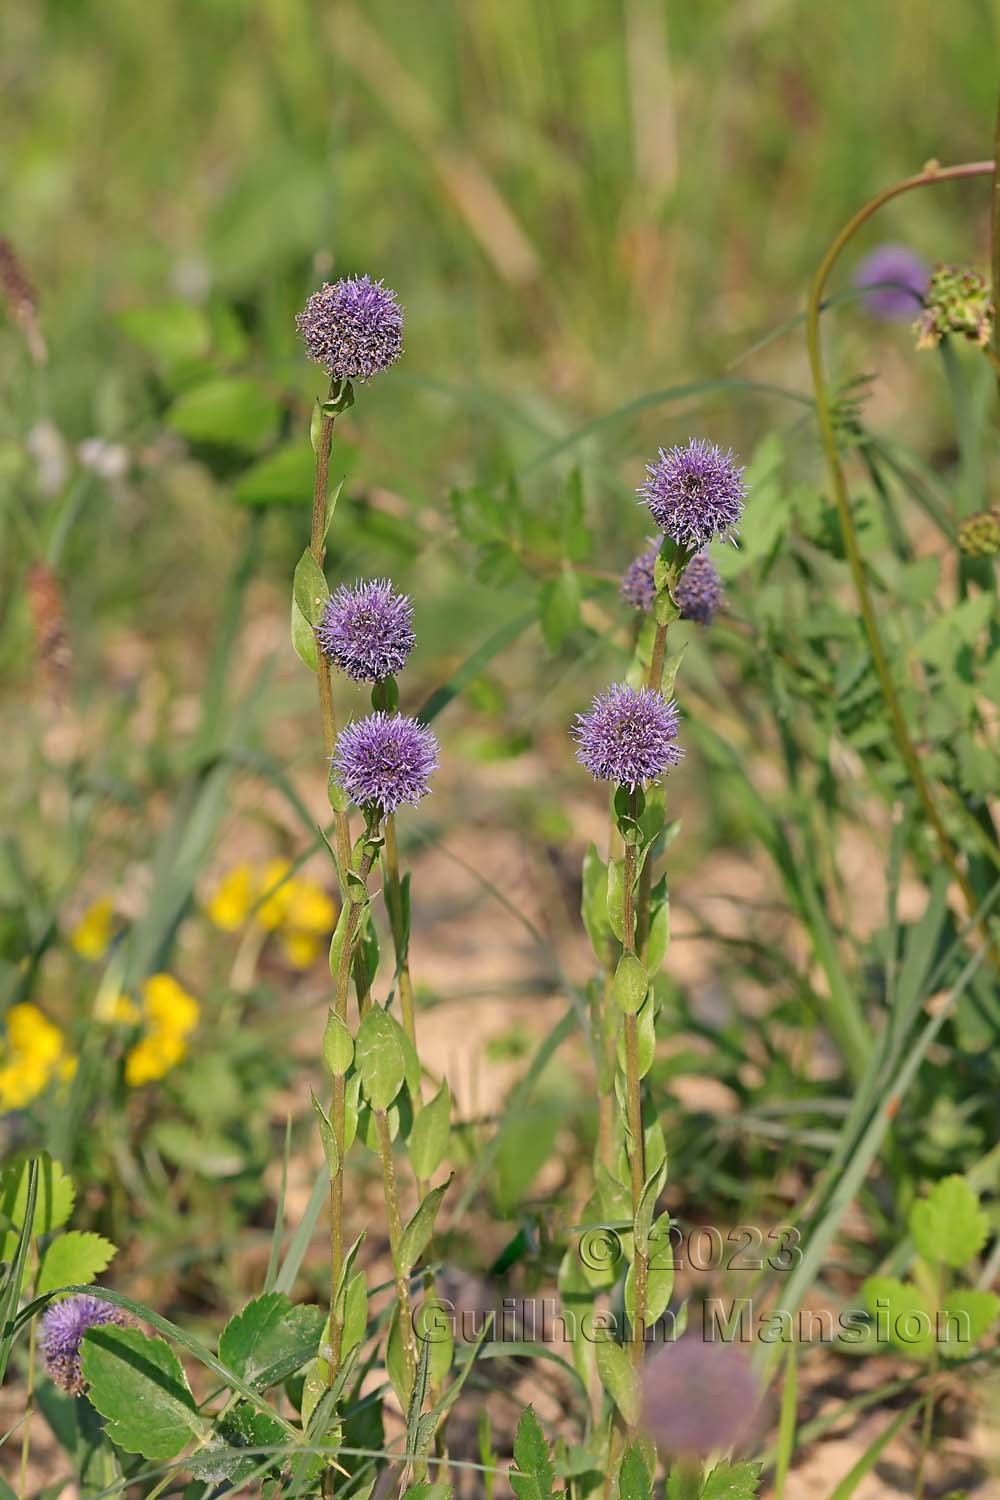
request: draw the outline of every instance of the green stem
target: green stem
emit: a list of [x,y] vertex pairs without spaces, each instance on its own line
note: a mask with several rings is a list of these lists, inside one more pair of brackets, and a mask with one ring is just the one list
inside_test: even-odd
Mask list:
[[416,1352],[408,1276],[400,1264],[400,1248],[403,1229],[392,1148],[392,1142],[387,1113],[383,1110],[373,1110],[379,1153],[381,1164],[391,1253],[393,1262],[397,1305],[397,1315],[407,1380],[407,1397],[412,1389],[416,1371]]
[[[321,418],[316,453],[310,540],[310,550],[319,568],[323,571],[325,558],[326,512],[330,455],[335,416],[324,412]],[[317,651],[317,679],[325,758],[329,761],[333,754],[337,736],[337,726],[329,662],[322,651]],[[349,821],[345,810],[335,810],[335,833],[338,862],[345,875],[350,866],[351,844]],[[346,888],[343,893],[346,900]]]
[[[627,1012],[624,1017],[624,1032],[626,1063],[626,1113],[629,1141],[629,1160],[633,1222],[637,1221],[645,1183],[645,1158],[638,1048],[638,1021],[636,1012]],[[648,1254],[640,1248],[634,1235],[633,1240],[634,1272],[634,1316],[632,1322],[631,1359],[637,1369],[643,1361],[648,1277]],[[635,924],[634,889],[636,882],[637,845],[631,840],[625,844],[623,908],[624,954],[635,956]],[[629,814],[633,820],[637,815],[637,799],[634,791],[629,794]]]
[[20,1473],[20,1490],[21,1500],[27,1500],[28,1494],[27,1479],[30,1454],[31,1428],[33,1413],[37,1342],[37,1318],[31,1318],[29,1330],[28,1365],[25,1396],[24,1427],[22,1435]]
[[902,181],[883,191],[861,208],[835,238],[819,266],[810,291],[806,320],[807,342],[819,427],[850,571],[881,692],[888,710],[894,741],[929,823],[937,836],[942,856],[962,894],[969,913],[975,918],[994,966],[1000,971],[1000,958],[984,918],[977,915],[979,904],[951,842],[912,741],[892,677],[877,620],[850,507],[845,476],[840,461],[824,372],[820,328],[823,292],[832,269],[848,241],[886,202],[908,191],[940,182],[993,174],[994,161],[982,161],[946,168],[930,165],[922,173]]
[[[344,1262],[343,1206],[344,1200],[344,1168],[346,1129],[346,1076],[340,1073],[333,1079],[331,1123],[337,1148],[337,1166],[330,1176],[330,1232],[331,1254],[330,1283],[330,1330],[331,1358],[328,1368],[328,1384],[332,1385],[340,1368],[342,1348],[343,1326],[336,1312],[337,1295]],[[346,1026],[354,945],[360,928],[362,903],[351,901],[343,946],[339,958],[335,996],[335,1013]],[[368,845],[363,853],[359,874],[366,885],[376,852]]]

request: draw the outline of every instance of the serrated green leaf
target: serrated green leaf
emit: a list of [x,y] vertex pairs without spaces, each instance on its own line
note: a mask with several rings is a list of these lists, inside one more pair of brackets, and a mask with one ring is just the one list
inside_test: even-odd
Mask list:
[[364,1095],[375,1110],[386,1110],[398,1094],[405,1076],[406,1059],[399,1026],[392,1017],[378,1005],[373,1003],[367,1011],[361,1023],[355,1043],[355,1060]]
[[[59,1163],[44,1155],[39,1161],[37,1197],[33,1231],[34,1235],[48,1234],[64,1225],[71,1215],[75,1199],[74,1184]],[[4,1171],[0,1179],[0,1216],[9,1221],[19,1230],[23,1225],[28,1195],[28,1163],[24,1162]],[[0,1237],[0,1260],[9,1258],[3,1248],[3,1239]]]
[[943,1263],[952,1267],[961,1267],[974,1258],[984,1246],[989,1230],[989,1218],[981,1208],[975,1192],[962,1177],[956,1174],[943,1179],[936,1184],[927,1197],[914,1203],[910,1213],[909,1226],[918,1252],[931,1263]]
[[57,1237],[45,1250],[39,1270],[36,1294],[42,1295],[72,1284],[89,1285],[106,1268],[116,1253],[116,1247],[109,1241],[96,1233],[71,1231]]
[[430,1179],[439,1167],[447,1151],[450,1135],[451,1097],[447,1083],[443,1083],[441,1088],[431,1101],[425,1105],[415,1117],[408,1142],[408,1152],[415,1176],[420,1182]]
[[874,1338],[881,1343],[886,1339],[895,1348],[916,1359],[926,1359],[934,1349],[933,1313],[927,1297],[914,1285],[889,1276],[874,1276],[866,1279],[862,1286],[862,1294],[867,1308],[875,1323]]
[[431,1190],[425,1197],[404,1229],[400,1240],[397,1270],[399,1274],[407,1275],[420,1258],[432,1236],[437,1215],[444,1195],[452,1179]]
[[199,1416],[181,1364],[164,1339],[148,1337],[135,1328],[106,1325],[88,1329],[81,1344],[81,1358],[88,1398],[107,1423],[108,1436],[120,1447],[150,1459],[174,1458],[191,1440],[206,1437],[210,1426]]
[[650,1475],[642,1448],[637,1444],[632,1443],[626,1450],[619,1469],[619,1500],[652,1500],[652,1487]]
[[714,1467],[706,1478],[700,1500],[755,1500],[759,1486],[762,1466],[754,1461],[732,1464],[723,1461]]
[[293,1305],[284,1293],[271,1292],[254,1299],[226,1325],[219,1342],[219,1359],[256,1390],[263,1390],[284,1380],[316,1355],[324,1323],[322,1310],[312,1305]]
[[514,1438],[514,1456],[516,1467],[509,1471],[509,1483],[518,1500],[552,1500],[554,1480],[554,1470],[547,1441],[533,1409],[529,1405],[522,1413]]
[[990,1329],[1000,1314],[1000,1297],[991,1291],[967,1288],[953,1290],[944,1298],[938,1323],[938,1349],[943,1356],[951,1358],[967,1357],[979,1341]]

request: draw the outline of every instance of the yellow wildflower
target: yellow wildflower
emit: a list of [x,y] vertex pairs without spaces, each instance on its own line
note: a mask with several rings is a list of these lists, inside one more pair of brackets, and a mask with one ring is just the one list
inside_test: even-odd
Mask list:
[[152,1031],[184,1037],[197,1027],[200,1015],[200,1005],[170,974],[158,973],[147,979],[143,986],[144,1010],[150,1021]]
[[160,1079],[182,1060],[187,1050],[184,1038],[176,1034],[159,1031],[153,1031],[139,1041],[128,1053],[125,1060],[125,1080],[130,1087],[137,1087]]
[[312,933],[291,930],[281,934],[281,946],[288,963],[298,969],[308,969],[315,963],[322,950],[322,944]]
[[71,945],[82,958],[96,960],[102,957],[110,945],[113,934],[113,902],[107,898],[102,898],[88,908],[70,934]]
[[253,871],[247,863],[232,868],[222,880],[207,904],[206,911],[213,924],[225,931],[236,931],[243,925],[258,895]]
[[322,935],[332,933],[337,917],[337,909],[328,892],[315,881],[307,877],[301,877],[290,882],[291,896],[286,917],[286,926],[298,932]]
[[0,1044],[0,1111],[22,1108],[43,1091],[54,1077],[70,1077],[76,1061],[66,1055],[63,1035],[34,1004],[24,1002],[11,1007],[6,1017],[6,1044]]
[[122,993],[108,995],[99,999],[95,1013],[100,1021],[110,1024],[135,1025],[141,1018],[141,1010],[130,997]]
[[268,893],[255,913],[255,919],[259,925],[269,931],[278,929],[285,921],[293,898],[293,883],[288,877],[290,866],[285,860],[272,860],[265,868],[262,875],[260,889],[261,894]]

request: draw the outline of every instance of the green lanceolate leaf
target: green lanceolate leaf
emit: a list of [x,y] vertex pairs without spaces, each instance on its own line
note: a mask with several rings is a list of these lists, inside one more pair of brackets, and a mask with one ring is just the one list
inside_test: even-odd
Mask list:
[[306,619],[294,598],[291,605],[290,635],[293,649],[297,657],[307,668],[315,673],[318,668],[318,648],[315,631]]
[[429,1374],[432,1385],[436,1387],[440,1385],[450,1369],[454,1351],[454,1326],[455,1316],[453,1304],[444,1302],[432,1293],[424,1297],[414,1317],[414,1327],[417,1340],[430,1345]]
[[88,1329],[81,1346],[82,1370],[88,1385],[87,1398],[106,1421],[108,1434],[119,1447],[151,1459],[168,1459],[176,1456],[191,1440],[205,1437],[211,1428],[199,1415],[180,1362],[164,1339],[148,1337],[135,1328],[109,1325]]
[[219,1356],[221,1361],[255,1389],[263,1390],[284,1380],[316,1355],[325,1319],[320,1308],[310,1305],[293,1305],[284,1293],[270,1292],[256,1298],[230,1320],[220,1337]]
[[554,1492],[554,1470],[548,1445],[540,1424],[532,1408],[528,1407],[523,1412],[519,1421],[514,1440],[514,1456],[516,1467],[509,1470],[509,1483],[518,1500],[550,1500]]
[[449,1177],[448,1181],[428,1193],[404,1229],[400,1241],[397,1271],[403,1275],[407,1275],[423,1253],[433,1234],[435,1221],[444,1195],[452,1179]]
[[609,862],[607,874],[607,912],[610,928],[620,943],[625,941],[624,922],[624,860],[619,859]]
[[317,1097],[311,1090],[311,1102],[317,1121],[321,1140],[328,1167],[332,1176],[339,1172],[341,1164],[340,1155],[332,1125]]
[[354,1057],[354,1042],[346,1025],[332,1009],[328,1015],[322,1046],[324,1061],[328,1070],[333,1077],[343,1076],[349,1069]]
[[355,1059],[365,1097],[374,1110],[387,1110],[399,1092],[405,1076],[406,1059],[401,1029],[393,1018],[377,1004],[372,1004],[363,1018],[355,1043]]
[[41,1262],[35,1294],[41,1295],[71,1284],[90,1284],[107,1266],[116,1253],[116,1247],[109,1241],[96,1233],[72,1231],[57,1237],[46,1249]]
[[595,1348],[597,1369],[601,1383],[611,1396],[624,1421],[630,1426],[634,1426],[639,1416],[639,1394],[635,1372],[625,1348],[608,1339],[602,1338],[597,1341]]
[[640,1010],[648,990],[648,975],[641,961],[633,954],[625,953],[620,959],[614,976],[613,991],[615,999],[622,1010],[627,1013],[635,1013]]
[[451,1098],[448,1086],[445,1082],[432,1100],[422,1108],[414,1120],[409,1139],[408,1152],[415,1176],[420,1181],[426,1181],[437,1171],[448,1149],[450,1133]]
[[306,548],[301,555],[295,569],[293,580],[293,598],[305,619],[314,627],[320,624],[330,592],[325,576],[310,549]]
[[581,914],[594,954],[600,961],[605,962],[609,953],[612,936],[608,915],[608,875],[607,866],[600,856],[595,845],[590,843],[583,860]]
[[364,1271],[358,1271],[348,1281],[344,1299],[342,1343],[342,1352],[346,1353],[361,1343],[365,1336],[367,1325],[367,1289]]
[[910,1213],[909,1226],[918,1252],[931,1263],[943,1263],[952,1267],[961,1267],[974,1258],[984,1246],[989,1230],[989,1218],[981,1208],[975,1193],[962,1176],[952,1175],[938,1182],[927,1197],[914,1203]]

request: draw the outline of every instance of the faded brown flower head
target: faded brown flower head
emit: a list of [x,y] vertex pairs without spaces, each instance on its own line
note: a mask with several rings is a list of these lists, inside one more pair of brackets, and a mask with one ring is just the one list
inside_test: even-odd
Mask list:
[[0,288],[10,316],[22,329],[32,358],[36,364],[43,364],[46,359],[46,349],[38,320],[38,307],[35,289],[22,262],[8,239],[0,236]]
[[991,336],[994,312],[988,284],[983,276],[969,268],[941,265],[935,269],[924,298],[924,311],[914,324],[918,351],[937,347],[946,335],[956,334],[985,348]]
[[987,558],[1000,555],[1000,510],[995,508],[980,512],[966,519],[960,526],[957,533],[957,540],[960,550],[968,556],[976,558]]
[[643,1418],[647,1431],[662,1455],[682,1459],[702,1457],[716,1450],[728,1450],[746,1436],[759,1405],[760,1390],[746,1354],[734,1345],[707,1341],[689,1334],[675,1343],[666,1343],[645,1365],[642,1383]]

